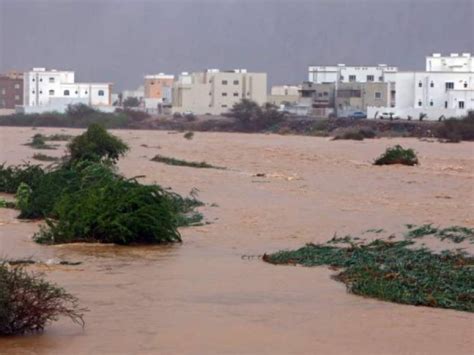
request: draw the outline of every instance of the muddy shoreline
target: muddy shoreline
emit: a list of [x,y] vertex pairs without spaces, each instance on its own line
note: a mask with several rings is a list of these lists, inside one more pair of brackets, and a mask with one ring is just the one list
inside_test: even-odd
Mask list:
[[[82,265],[42,267],[47,277],[76,294],[89,310],[84,331],[65,319],[53,324],[41,335],[0,339],[0,354],[210,354],[312,354],[316,352],[327,354],[469,354],[473,347],[474,316],[468,313],[388,303],[347,294],[344,285],[330,279],[332,272],[326,268],[277,267],[244,256],[298,247],[308,242],[323,242],[336,233],[356,233],[372,228],[401,231],[405,223],[474,226],[474,143],[444,144],[401,138],[355,141],[331,141],[327,138],[254,134],[196,132],[192,140],[163,131],[115,130],[131,147],[131,151],[119,164],[119,169],[128,176],[146,175],[145,181],[155,181],[186,195],[193,188],[199,189],[199,197],[208,204],[201,209],[209,225],[182,229],[183,245],[161,247],[127,247],[94,245],[40,246],[30,240],[39,223],[17,221],[15,211],[0,208],[0,253],[11,258],[34,257],[41,260],[55,258],[82,261]],[[77,134],[83,130],[54,128],[0,127],[0,161],[15,165],[31,158],[37,151],[23,145],[35,133],[58,133]],[[386,147],[395,144],[415,148],[422,164],[418,167],[375,167],[370,164]],[[175,167],[149,161],[156,154],[227,167],[223,170]],[[63,155],[60,149],[46,152],[54,156]]]

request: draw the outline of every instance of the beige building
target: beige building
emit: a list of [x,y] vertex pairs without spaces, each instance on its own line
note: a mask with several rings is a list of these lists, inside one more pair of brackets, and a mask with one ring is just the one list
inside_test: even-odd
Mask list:
[[267,77],[266,73],[250,73],[243,69],[226,71],[220,71],[216,69],[213,69],[202,72],[188,73],[182,73],[179,78],[175,83],[173,89],[173,112],[180,112],[178,113],[191,112],[197,114],[221,114],[227,112],[236,103],[244,99],[249,99],[254,101],[261,105],[267,102]]
[[300,96],[301,86],[282,85],[280,86],[272,86],[270,94],[268,97],[268,102],[277,106],[292,104],[295,104],[299,102]]
[[174,75],[168,75],[162,73],[154,75],[146,75],[144,79],[144,99],[159,99],[166,103],[166,102],[170,103],[171,101],[173,84],[174,82]]

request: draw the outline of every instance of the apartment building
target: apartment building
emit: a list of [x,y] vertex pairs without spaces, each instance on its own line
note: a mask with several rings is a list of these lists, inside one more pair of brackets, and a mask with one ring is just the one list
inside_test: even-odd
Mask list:
[[261,105],[267,101],[267,73],[250,73],[243,69],[221,71],[217,69],[211,69],[203,72],[187,73],[182,73],[174,84],[173,91],[173,112],[192,112],[196,114],[206,114],[206,113],[218,115],[226,112],[236,103],[244,99],[249,99],[254,101]]
[[301,87],[300,85],[280,85],[278,86],[272,86],[270,93],[267,98],[268,102],[277,106],[299,103]]
[[386,74],[398,72],[398,68],[393,66],[389,66],[385,64],[380,64],[376,66],[347,66],[344,64],[339,64],[335,66],[310,66],[308,69],[308,81],[316,84],[333,83],[362,83],[385,82],[387,81]]
[[75,75],[74,71],[69,71],[47,70],[44,68],[33,68],[32,70],[24,73],[23,78],[23,93],[24,99],[23,106],[17,107],[17,111],[27,113],[37,113],[54,111],[59,112],[65,112],[69,104],[77,104],[82,103],[103,111],[113,111],[111,100],[112,87],[112,83],[79,83],[75,82]]
[[18,72],[8,72],[10,73],[0,74],[0,109],[3,112],[10,112],[15,109],[16,106],[23,104],[23,74]]
[[[474,60],[470,53],[453,53],[448,56],[442,56],[439,52],[426,57],[426,71],[402,71],[394,74],[392,80],[396,85],[395,104],[390,107],[386,107],[383,111],[391,114],[396,117],[417,119],[421,116],[433,120],[443,118],[464,116],[469,110],[474,110]],[[377,107],[368,107],[368,116],[373,118],[382,112]]]
[[169,75],[162,73],[151,75],[146,75],[144,79],[144,107],[147,112],[159,114],[166,113],[170,110],[172,103],[172,98],[174,79],[174,75]]

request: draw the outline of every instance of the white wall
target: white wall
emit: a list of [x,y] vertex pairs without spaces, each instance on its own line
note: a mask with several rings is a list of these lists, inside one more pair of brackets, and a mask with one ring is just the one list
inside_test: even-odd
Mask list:
[[[375,66],[346,66],[341,64],[337,66],[310,66],[308,80],[311,82],[319,84],[326,83],[345,82],[343,83],[352,82],[358,82],[362,83],[369,82],[387,82],[386,74],[397,72],[398,68],[383,65]],[[369,80],[368,76],[372,76],[374,80]],[[352,81],[351,76],[355,77]]]

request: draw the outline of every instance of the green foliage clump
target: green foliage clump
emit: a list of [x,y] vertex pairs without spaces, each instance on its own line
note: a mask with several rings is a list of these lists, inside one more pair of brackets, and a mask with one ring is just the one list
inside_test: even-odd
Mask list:
[[54,162],[59,160],[61,158],[51,156],[41,153],[35,153],[32,157],[33,159],[41,161]]
[[133,179],[128,180],[116,175],[108,168],[100,164],[92,163],[80,171],[79,188],[65,189],[54,204],[52,214],[56,219],[47,219],[47,227],[42,229],[35,237],[36,241],[44,243],[93,242],[124,244],[139,243],[149,244],[156,243],[177,242],[181,240],[177,228],[177,217],[173,210],[172,203],[166,192],[156,185],[142,185]]
[[189,131],[187,132],[182,136],[186,139],[189,140],[191,140],[194,136],[194,132]]
[[67,317],[79,325],[84,326],[83,313],[85,309],[80,309],[78,299],[61,288],[44,280],[41,275],[28,273],[20,266],[10,267],[5,263],[0,263],[0,336],[22,334],[36,332],[41,332],[50,322],[55,321],[61,316]]
[[73,135],[63,134],[53,134],[45,137],[45,140],[50,141],[68,141],[75,137]]
[[283,121],[285,117],[284,113],[280,112],[275,105],[267,103],[260,107],[257,102],[247,99],[242,99],[241,101],[233,105],[228,115],[235,118],[240,126],[240,129],[246,131],[258,131],[270,128],[277,125]]
[[100,161],[104,159],[108,159],[114,162],[126,153],[129,148],[122,140],[108,133],[105,128],[98,124],[91,124],[85,133],[74,138],[68,146],[71,161],[82,161],[86,160],[91,161]]
[[27,145],[35,149],[47,149],[52,150],[56,149],[56,147],[48,144],[46,142],[46,137],[41,134],[35,134],[32,138],[31,142],[26,144]]
[[183,160],[163,156],[158,154],[154,156],[151,160],[151,161],[164,163],[164,164],[176,166],[181,166],[197,168],[207,168],[220,169],[224,169],[226,168],[215,166],[214,166],[203,161],[204,162],[191,162]]
[[304,247],[294,251],[282,251],[268,255],[264,255],[264,261],[275,264],[300,264],[304,266],[313,266],[326,265],[344,269],[334,278],[345,283],[349,291],[355,294],[403,304],[419,305],[460,310],[474,312],[474,274],[471,270],[474,266],[474,258],[463,253],[446,251],[440,254],[436,254],[426,249],[412,249],[414,242],[409,240],[397,241],[386,241],[378,239],[368,244],[358,244],[351,240],[342,239],[338,242],[350,244],[348,247],[340,247],[327,244],[308,244]]
[[474,111],[469,111],[467,115],[461,119],[451,118],[442,122],[439,127],[435,132],[436,137],[446,140],[448,142],[459,142],[463,140],[466,141],[474,141]]
[[394,145],[396,146],[387,148],[386,152],[379,157],[375,160],[374,165],[384,165],[399,164],[411,166],[419,164],[416,154],[413,149],[405,149],[399,145]]
[[41,166],[37,165],[33,165],[26,163],[18,166],[11,166],[5,167],[5,163],[0,165],[0,192],[15,193],[22,182],[33,188],[39,183],[45,173]]
[[474,229],[466,227],[460,226],[453,226],[445,228],[441,228],[433,227],[432,224],[426,224],[421,226],[407,225],[409,230],[407,234],[407,238],[419,238],[431,235],[442,240],[449,240],[455,243],[460,243],[468,239],[472,243],[474,243]]

